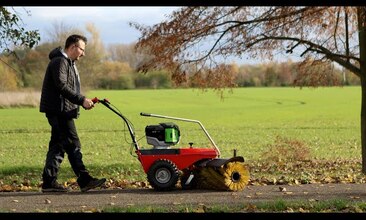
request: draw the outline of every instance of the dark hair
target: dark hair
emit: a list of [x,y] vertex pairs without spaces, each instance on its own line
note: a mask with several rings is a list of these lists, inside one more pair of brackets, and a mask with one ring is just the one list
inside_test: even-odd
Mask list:
[[85,36],[74,34],[75,35],[70,35],[67,39],[65,43],[65,48],[67,48],[74,44],[78,43],[80,39],[81,40],[85,42],[86,45],[87,43],[87,38]]

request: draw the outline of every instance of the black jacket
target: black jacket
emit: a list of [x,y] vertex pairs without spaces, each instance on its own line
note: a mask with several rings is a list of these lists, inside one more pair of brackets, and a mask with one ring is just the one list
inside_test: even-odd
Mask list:
[[72,60],[64,56],[61,51],[61,46],[52,50],[49,55],[50,62],[49,63],[45,75],[43,83],[40,104],[40,112],[51,114],[63,115],[69,118],[77,118],[79,114],[79,105],[81,105],[86,97],[80,94],[80,83],[77,78],[73,64],[74,64]]

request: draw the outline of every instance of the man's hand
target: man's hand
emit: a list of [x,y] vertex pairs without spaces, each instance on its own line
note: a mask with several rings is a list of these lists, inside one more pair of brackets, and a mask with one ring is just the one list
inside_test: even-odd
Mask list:
[[92,100],[87,98],[85,98],[83,102],[83,105],[82,105],[84,109],[89,110],[93,108],[94,106],[94,104]]

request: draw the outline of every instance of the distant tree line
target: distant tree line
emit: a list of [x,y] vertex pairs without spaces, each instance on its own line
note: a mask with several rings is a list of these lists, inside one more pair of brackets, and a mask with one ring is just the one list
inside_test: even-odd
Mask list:
[[[105,46],[98,31],[93,24],[86,24],[86,33],[76,28],[68,27],[61,23],[53,23],[53,30],[49,32],[49,40],[45,43],[40,44],[32,49],[14,49],[16,56],[4,53],[0,55],[0,91],[8,91],[29,88],[37,90],[41,89],[43,78],[48,62],[48,55],[51,50],[59,46],[63,47],[65,38],[72,33],[79,33],[88,36],[88,44],[86,50],[86,56],[78,64],[83,88],[90,89],[142,89],[151,88],[155,89],[166,88],[175,88],[176,86],[171,79],[171,73],[164,69],[152,71],[145,73],[138,72],[137,69],[140,63],[149,58],[147,55],[135,52],[134,48],[135,44],[114,44]],[[314,77],[307,77],[303,75],[300,82],[298,79],[299,74],[307,74],[303,71],[298,71],[299,67],[297,62],[289,61],[284,62],[269,62],[249,65],[239,65],[234,63],[228,64],[224,64],[223,68],[226,68],[228,77],[225,79],[231,81],[238,87],[268,87],[299,86],[306,86],[314,83]],[[322,72],[321,76],[327,78],[318,81],[324,82],[319,86],[350,85],[360,85],[359,78],[331,64],[326,64],[322,63],[321,65],[309,67],[309,72],[320,71]],[[209,72],[199,75],[189,74],[189,69],[195,67],[187,67],[188,77],[179,87],[195,87],[210,86],[200,82],[205,81],[205,77],[216,77]],[[218,80],[224,80],[221,76]]]

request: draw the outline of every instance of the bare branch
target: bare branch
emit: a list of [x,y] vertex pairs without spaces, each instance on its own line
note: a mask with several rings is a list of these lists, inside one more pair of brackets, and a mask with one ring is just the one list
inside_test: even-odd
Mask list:
[[265,36],[263,37],[258,39],[250,44],[247,45],[248,48],[251,47],[260,42],[270,40],[270,39],[274,40],[278,40],[285,41],[283,40],[295,41],[309,46],[309,48],[301,55],[305,54],[309,50],[315,51],[315,52],[324,54],[328,59],[333,61],[348,69],[353,72],[358,76],[360,76],[361,72],[360,68],[344,60],[345,59],[351,59],[355,61],[360,62],[360,59],[356,57],[351,56],[347,56],[340,54],[333,53],[324,47],[322,46],[309,41],[297,38],[291,37],[286,37],[278,36],[280,37],[272,36]]
[[346,41],[345,39],[346,43],[346,55],[348,58],[347,57],[347,62],[350,62],[349,55],[349,38],[348,23],[348,13],[346,9],[345,12],[345,35]]
[[336,38],[338,26],[340,14],[340,8],[337,12],[337,15],[336,22],[333,35],[334,40],[334,44],[337,51],[338,50],[337,46],[337,42]]

